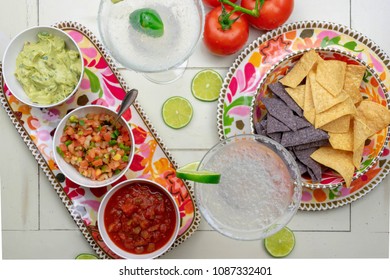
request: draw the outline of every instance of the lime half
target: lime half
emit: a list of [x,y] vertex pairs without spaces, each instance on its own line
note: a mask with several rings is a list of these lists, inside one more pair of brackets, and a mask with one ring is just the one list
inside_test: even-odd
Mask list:
[[98,259],[98,257],[96,255],[87,253],[82,253],[78,255],[77,255],[75,259]]
[[211,184],[215,184],[219,183],[221,175],[217,173],[205,170],[199,171],[197,169],[199,162],[194,162],[186,165],[176,170],[176,176],[179,178],[196,182],[203,183]]
[[285,227],[273,235],[268,237],[264,239],[264,244],[267,251],[271,256],[279,258],[284,257],[290,254],[293,249],[295,245],[295,238],[294,233],[287,227]]
[[191,88],[193,96],[198,99],[202,101],[214,101],[218,99],[223,80],[220,74],[213,70],[208,69],[200,71],[196,74],[192,81]]
[[184,127],[192,120],[193,110],[192,106],[188,100],[179,96],[175,96],[170,98],[165,101],[162,107],[162,116],[164,121],[168,126],[172,128],[177,129]]

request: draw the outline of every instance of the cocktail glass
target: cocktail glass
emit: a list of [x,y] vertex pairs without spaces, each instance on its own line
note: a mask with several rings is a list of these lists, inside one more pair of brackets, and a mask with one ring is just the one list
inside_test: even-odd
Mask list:
[[302,194],[301,177],[298,167],[294,159],[286,149],[278,143],[266,137],[259,135],[238,135],[223,140],[208,151],[201,161],[198,170],[210,170],[221,174],[220,184],[211,184],[195,183],[195,198],[201,213],[210,226],[222,234],[231,238],[241,240],[253,240],[266,238],[286,226],[295,214],[300,204]]
[[[111,0],[101,0],[98,15],[98,26],[102,41],[112,56],[116,60],[125,67],[144,74],[147,79],[156,83],[164,84],[172,82],[176,80],[182,76],[186,68],[188,59],[195,49],[202,36],[204,23],[204,8],[201,0],[166,0],[162,1],[150,0],[124,0],[114,4]],[[161,18],[164,24],[164,34],[160,37],[152,37],[136,30],[132,27],[129,21],[129,16],[132,12],[142,8],[148,8],[157,11]]]

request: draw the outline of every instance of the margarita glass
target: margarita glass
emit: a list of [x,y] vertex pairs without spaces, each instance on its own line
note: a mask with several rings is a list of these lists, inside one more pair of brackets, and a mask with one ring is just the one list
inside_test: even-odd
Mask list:
[[[154,82],[163,84],[173,82],[182,76],[185,70],[188,59],[195,49],[202,35],[204,23],[204,11],[202,0],[166,0],[162,1],[150,0],[124,0],[114,4],[109,0],[101,0],[98,15],[98,21],[99,31],[103,42],[115,60],[116,60],[125,67],[138,72],[144,73],[145,77]],[[162,37],[156,37],[150,36],[133,28],[129,21],[130,14],[140,9],[151,9],[158,13],[164,25],[164,31]]]
[[196,200],[203,217],[215,230],[228,237],[241,240],[253,240],[266,238],[283,228],[293,217],[300,205],[302,188],[299,168],[290,153],[278,143],[264,136],[250,134],[234,136],[223,140],[208,151],[198,166],[198,170],[207,170],[220,173],[221,177],[219,184],[211,184],[195,183],[195,194]]

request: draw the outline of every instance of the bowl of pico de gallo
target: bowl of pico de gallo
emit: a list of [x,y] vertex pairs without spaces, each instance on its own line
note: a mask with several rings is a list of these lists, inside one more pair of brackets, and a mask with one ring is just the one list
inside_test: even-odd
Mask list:
[[108,191],[101,202],[98,212],[97,222],[100,234],[103,240],[110,250],[120,257],[127,259],[150,259],[157,258],[171,249],[173,244],[177,238],[180,226],[180,215],[178,206],[175,199],[169,191],[161,185],[153,181],[146,179],[136,178],[121,182]]
[[106,107],[95,105],[89,105],[77,108],[68,113],[61,121],[56,129],[53,140],[53,152],[55,161],[60,171],[70,180],[79,185],[84,187],[95,188],[109,185],[113,183],[123,176],[129,168],[134,154],[134,138],[129,124],[122,118],[116,119],[117,113]]

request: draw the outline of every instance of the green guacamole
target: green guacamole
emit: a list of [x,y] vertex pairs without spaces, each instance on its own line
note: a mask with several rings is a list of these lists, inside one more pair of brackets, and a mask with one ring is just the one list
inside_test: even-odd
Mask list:
[[57,36],[42,31],[38,35],[38,42],[27,42],[18,56],[16,62],[16,69],[15,74],[17,79],[21,84],[26,93],[33,102],[44,105],[56,103],[65,99],[75,88],[79,80],[82,69],[81,60],[78,52],[67,49],[64,40]]

